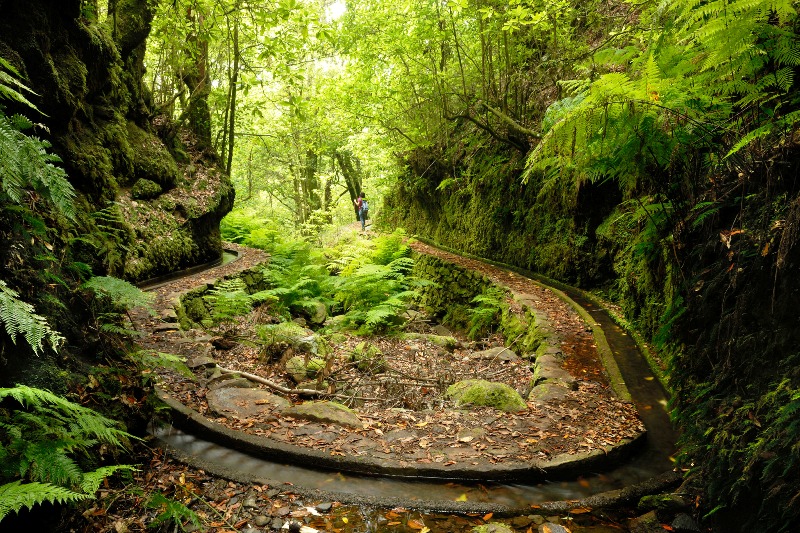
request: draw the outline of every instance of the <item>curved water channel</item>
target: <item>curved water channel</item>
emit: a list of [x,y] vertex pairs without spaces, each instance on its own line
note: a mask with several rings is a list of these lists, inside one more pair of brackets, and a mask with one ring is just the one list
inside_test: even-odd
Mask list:
[[[297,488],[322,492],[345,503],[359,503],[365,500],[378,505],[441,509],[456,501],[466,501],[485,509],[530,509],[531,505],[547,502],[580,499],[608,491],[624,488],[650,479],[671,469],[676,437],[665,408],[667,401],[664,390],[631,337],[613,321],[607,312],[590,301],[576,290],[560,285],[559,289],[584,308],[602,329],[647,431],[646,443],[638,453],[624,464],[604,472],[588,472],[579,479],[531,484],[519,483],[491,483],[428,479],[367,476],[320,470],[312,465],[287,465],[264,460],[202,439],[170,426],[153,427],[152,433],[182,460],[194,464],[210,473],[247,482],[260,482],[275,485],[290,483]],[[225,262],[235,259],[226,253]]]

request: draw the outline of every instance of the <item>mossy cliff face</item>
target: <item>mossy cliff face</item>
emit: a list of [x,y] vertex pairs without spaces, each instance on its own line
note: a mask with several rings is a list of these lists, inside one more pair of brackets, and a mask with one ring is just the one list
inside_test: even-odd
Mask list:
[[[576,185],[580,180],[533,176],[526,186],[520,180],[521,164],[501,155],[486,153],[456,167],[457,175],[435,163],[446,158],[414,153],[406,157],[408,173],[386,197],[385,221],[454,248],[540,272],[568,282],[601,287],[622,306],[628,319],[649,339],[655,339],[668,366],[672,413],[681,434],[682,465],[689,469],[691,480],[703,491],[701,511],[718,532],[757,528],[773,531],[794,530],[800,521],[800,507],[796,506],[800,485],[798,453],[800,400],[800,276],[800,137],[795,131],[773,142],[755,143],[737,155],[736,167],[698,168],[691,197],[676,197],[675,211],[654,225],[638,201],[648,202],[647,191],[632,191],[627,198],[611,180],[605,185]],[[681,176],[663,176],[664,182],[676,181]]]
[[661,251],[645,256],[638,253],[641,222],[633,214],[636,205],[622,202],[623,196],[613,183],[577,185],[575,180],[531,176],[528,183],[522,183],[523,158],[517,154],[493,153],[488,149],[474,156],[452,168],[445,168],[438,162],[444,156],[420,152],[407,154],[404,161],[408,172],[386,196],[380,223],[393,227],[404,227],[407,231],[460,251],[527,269],[564,282],[588,288],[601,288],[624,307],[628,317],[648,332],[654,332],[665,309],[665,283],[671,274]]
[[[100,25],[95,2],[82,0],[0,0],[0,55],[15,65],[25,78],[25,83],[39,95],[31,99],[46,116],[31,117],[47,126],[54,151],[62,158],[70,180],[79,193],[80,222],[73,232],[87,237],[71,250],[77,259],[91,265],[95,274],[108,273],[136,281],[218,257],[222,250],[218,222],[232,207],[234,192],[228,176],[218,168],[217,158],[204,147],[198,151],[190,134],[183,134],[160,117],[154,116],[148,92],[142,83],[144,46],[153,16],[146,0],[117,0],[116,9]],[[161,194],[151,192],[134,201],[130,189],[142,179],[160,185]],[[19,109],[30,116],[32,111]]]

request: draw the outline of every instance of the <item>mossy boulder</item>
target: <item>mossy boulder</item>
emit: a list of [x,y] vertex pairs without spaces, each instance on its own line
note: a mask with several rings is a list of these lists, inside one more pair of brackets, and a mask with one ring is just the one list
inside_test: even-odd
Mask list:
[[266,325],[259,327],[257,331],[259,338],[265,347],[277,344],[282,344],[292,348],[298,352],[316,355],[320,350],[320,342],[318,336],[312,331],[292,321],[275,324]]
[[319,358],[314,358],[309,360],[306,366],[306,373],[309,379],[314,379],[319,376],[320,373],[323,372],[326,367],[326,360]]
[[295,383],[300,383],[310,379],[314,379],[325,369],[326,363],[325,359],[315,358],[307,360],[301,356],[293,356],[285,363],[285,370]]
[[142,178],[136,181],[131,189],[131,197],[135,199],[152,199],[158,197],[163,191],[162,186],[151,180]]
[[432,334],[414,333],[402,333],[401,338],[405,340],[418,340],[431,342],[431,343],[451,351],[459,346],[459,342],[455,337]]
[[350,361],[356,364],[359,371],[375,374],[386,372],[387,367],[387,363],[381,351],[375,345],[365,342],[360,342],[353,350],[350,356]]
[[327,401],[311,401],[293,406],[283,411],[283,415],[301,419],[324,423],[356,428],[362,428],[362,423],[356,413],[344,405],[335,402]]
[[447,388],[446,396],[454,401],[457,406],[471,405],[478,407],[486,406],[507,412],[515,412],[527,409],[527,404],[513,388],[505,384],[476,379],[459,381]]
[[174,187],[178,181],[179,171],[175,161],[161,140],[153,134],[146,131],[130,121],[127,126],[128,132],[128,140],[133,150],[133,169],[134,177],[140,179],[146,179],[156,183],[166,190]]

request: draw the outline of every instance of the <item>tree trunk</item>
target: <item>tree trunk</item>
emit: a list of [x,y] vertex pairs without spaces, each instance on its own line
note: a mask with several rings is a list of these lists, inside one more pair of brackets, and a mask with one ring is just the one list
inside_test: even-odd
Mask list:
[[210,78],[208,71],[208,41],[200,36],[205,17],[202,13],[194,13],[190,7],[187,11],[187,16],[195,25],[197,29],[188,39],[187,53],[192,60],[192,66],[183,73],[183,80],[190,92],[188,106],[184,114],[188,122],[189,128],[196,136],[199,148],[212,153],[211,117],[208,100],[211,90]]

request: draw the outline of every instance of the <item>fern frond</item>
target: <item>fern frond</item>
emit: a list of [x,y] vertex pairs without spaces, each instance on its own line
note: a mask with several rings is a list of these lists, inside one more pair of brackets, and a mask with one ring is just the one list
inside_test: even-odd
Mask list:
[[60,162],[58,158],[48,152],[51,144],[20,132],[20,127],[30,126],[30,122],[19,116],[10,118],[0,112],[0,175],[4,176],[0,184],[0,191],[8,196],[12,203],[20,203],[26,189],[32,189],[54,205],[65,217],[74,220],[76,214],[74,203],[76,192],[67,180],[65,170],[52,164]]
[[32,443],[24,450],[24,457],[30,465],[28,475],[31,480],[45,482],[63,486],[74,486],[80,483],[82,472],[76,461],[66,455],[77,445],[77,441],[47,440]]
[[146,504],[148,508],[160,509],[161,511],[156,517],[150,525],[154,527],[164,524],[173,524],[183,526],[184,522],[188,521],[198,528],[202,527],[202,522],[197,514],[183,504],[167,497],[156,491]]
[[787,114],[780,119],[763,125],[749,132],[734,145],[725,156],[726,159],[737,153],[743,148],[758,139],[766,137],[777,131],[781,132],[793,127],[800,121],[800,109]]
[[45,318],[35,313],[33,306],[20,300],[17,292],[7,286],[5,282],[0,279],[0,320],[3,324],[7,333],[15,344],[17,335],[22,335],[37,355],[43,350],[44,341],[48,342],[53,351],[57,351],[64,338],[57,332],[51,329]]
[[115,447],[125,447],[132,435],[117,428],[117,422],[107,418],[92,410],[60,397],[48,391],[21,385],[11,388],[0,388],[0,400],[7,398],[12,398],[22,405],[34,411],[50,412],[54,418],[67,423],[75,432],[76,440],[79,436],[85,439],[92,438]]
[[50,484],[37,482],[27,483],[17,481],[0,486],[0,521],[11,512],[17,512],[24,507],[31,509],[35,506],[46,502],[55,503],[72,503],[93,498],[89,495],[76,492],[65,488]]
[[80,487],[83,492],[89,495],[93,495],[97,491],[104,480],[110,476],[122,471],[135,471],[138,469],[131,465],[111,465],[107,466],[101,467],[91,472],[84,472]]
[[24,96],[23,92],[36,95],[36,93],[19,81],[22,77],[18,70],[11,64],[0,56],[0,98],[11,100],[21,103],[35,110],[40,112],[37,107]]
[[110,276],[94,276],[83,284],[83,288],[89,289],[98,294],[108,298],[113,304],[121,307],[127,310],[139,307],[151,308],[154,295],[150,293],[145,292],[128,282],[124,280]]

